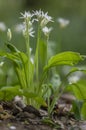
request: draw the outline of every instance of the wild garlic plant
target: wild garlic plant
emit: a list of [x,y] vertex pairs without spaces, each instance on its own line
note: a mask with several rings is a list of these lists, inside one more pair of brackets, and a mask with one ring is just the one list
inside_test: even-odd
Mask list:
[[[50,32],[52,31],[52,27],[48,27],[48,23],[51,22],[53,22],[53,20],[51,16],[48,16],[48,12],[46,13],[42,12],[44,11],[39,10],[39,11],[28,12],[22,13],[20,18],[23,19],[23,25],[22,29],[23,35],[25,39],[26,49],[26,53],[20,51],[11,43],[11,32],[8,28],[8,34],[7,34],[9,38],[9,42],[6,42],[6,46],[10,49],[10,52],[3,52],[5,51],[0,52],[0,56],[6,58],[11,59],[9,60],[13,61],[15,70],[19,81],[19,84],[15,86],[9,86],[3,87],[0,89],[0,93],[7,95],[7,99],[9,99],[14,97],[17,95],[25,97],[26,101],[26,103],[32,105],[37,108],[40,108],[41,105],[47,105],[48,109],[48,113],[49,115],[51,114],[57,100],[59,96],[58,95],[58,88],[56,88],[52,103],[50,100],[51,93],[48,92],[55,88],[52,88],[54,87],[50,85],[50,80],[48,76],[50,71],[52,67],[55,67],[59,65],[68,65],[72,66],[76,64],[80,61],[85,57],[76,52],[70,52],[72,51],[64,52],[60,53],[55,55],[48,59],[48,43]],[[30,37],[34,38],[35,36],[38,42],[34,43],[35,45],[36,46],[34,55],[32,60],[32,52],[30,40]],[[37,26],[37,30],[34,30],[34,24],[38,25]],[[43,43],[41,39],[43,36]],[[45,102],[48,101],[48,104]],[[10,97],[9,95],[10,93]]]

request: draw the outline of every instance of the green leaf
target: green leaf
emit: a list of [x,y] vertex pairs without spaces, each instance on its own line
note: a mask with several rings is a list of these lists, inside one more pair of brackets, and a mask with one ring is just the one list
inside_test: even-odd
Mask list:
[[86,119],[86,101],[84,101],[84,105],[83,103],[81,114],[82,112],[82,117],[85,121]]
[[21,90],[19,85],[14,86],[13,87],[11,86],[3,86],[0,90],[0,94],[3,94],[1,95],[0,96],[0,98],[3,99],[7,100],[11,100],[17,95],[22,95],[23,94]]
[[33,99],[38,103],[39,106],[42,106],[40,105],[46,106],[46,104],[45,100],[41,97],[38,96]]
[[6,45],[8,49],[12,52],[20,52],[13,44],[6,42]]
[[33,92],[31,92],[27,89],[23,89],[23,95],[28,98],[33,98],[37,97],[37,94]]
[[[26,54],[22,52],[18,53],[19,55],[19,57],[23,67],[23,75],[26,75],[22,77],[25,77],[25,79],[27,83],[27,87],[28,87],[28,84],[31,83],[32,83],[34,74],[34,64],[31,63],[31,61],[28,65],[28,58]],[[30,72],[29,69],[29,65],[30,67]],[[31,81],[28,80],[29,78],[30,80]]]
[[0,91],[5,92],[3,91],[7,91],[15,93],[19,92],[20,86],[12,86],[14,87],[10,86],[3,86],[0,90]]
[[10,60],[15,62],[19,61],[19,59],[17,55],[15,54],[17,53],[11,54],[13,53],[4,52],[0,51],[0,56],[3,57],[10,59]]
[[42,105],[44,105],[45,107],[46,103],[43,97],[40,96],[36,93],[32,91],[31,93],[28,89],[23,89],[23,97],[24,95],[27,99],[27,101],[33,101],[31,102],[33,106],[34,104],[34,107],[38,108]]
[[19,80],[20,86],[21,84],[21,89],[26,88],[27,88],[27,86],[25,76],[24,69],[22,68],[16,67],[16,70],[17,76]]
[[18,56],[22,62],[23,64],[23,65],[27,63],[28,62],[28,58],[26,54],[22,52],[20,52],[19,51]]
[[68,86],[69,89],[70,87],[70,91],[72,91],[78,100],[85,100],[86,98],[86,80],[81,80],[76,83],[74,83]]
[[72,107],[74,114],[75,118],[79,120],[81,120],[82,116],[81,118],[81,110],[83,105],[83,101],[80,101],[77,100],[73,101],[73,109]]
[[47,43],[45,41],[41,40],[40,40],[39,53],[39,57],[41,66],[43,67],[45,65],[47,58],[46,60],[47,56],[46,58],[47,52]]
[[84,56],[83,56],[78,53],[69,51],[67,52],[63,52],[51,57],[49,61],[48,60],[48,65],[45,66],[44,70],[48,69],[55,66],[62,65],[68,65],[72,66],[76,64],[80,61],[84,59]]

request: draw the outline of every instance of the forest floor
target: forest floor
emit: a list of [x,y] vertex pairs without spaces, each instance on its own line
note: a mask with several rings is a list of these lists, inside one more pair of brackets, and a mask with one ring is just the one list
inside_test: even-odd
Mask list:
[[65,94],[58,102],[58,103],[53,111],[52,117],[49,120],[48,116],[47,109],[43,107],[39,110],[38,110],[33,107],[29,105],[26,106],[22,108],[19,102],[15,103],[14,101],[10,102],[4,101],[0,101],[0,130],[86,130],[86,121],[76,120],[73,113],[69,110],[71,110],[71,101],[74,98],[67,94]]

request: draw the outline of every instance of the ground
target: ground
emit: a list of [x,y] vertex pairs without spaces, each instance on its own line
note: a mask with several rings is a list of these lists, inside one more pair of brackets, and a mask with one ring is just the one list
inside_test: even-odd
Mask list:
[[[29,105],[28,105],[24,107],[19,103],[15,103],[14,101],[8,102],[4,101],[0,101],[0,130],[86,130],[86,121],[77,121],[74,116],[74,115],[75,114],[70,112],[71,106],[71,99],[68,95],[64,95],[66,96],[63,96],[63,99],[60,99],[57,105],[56,105],[50,120],[48,117],[47,109],[43,107],[42,106],[40,110],[38,110],[33,107]],[[66,102],[63,100],[64,99],[66,99]],[[68,96],[68,100],[67,101],[67,96]],[[69,97],[70,98],[70,102],[69,99]]]

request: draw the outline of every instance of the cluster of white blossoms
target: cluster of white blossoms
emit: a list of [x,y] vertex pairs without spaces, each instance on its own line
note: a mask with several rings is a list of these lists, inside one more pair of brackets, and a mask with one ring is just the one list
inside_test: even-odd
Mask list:
[[24,14],[22,13],[21,12],[22,17],[19,18],[21,18],[30,20],[33,15],[28,11],[27,13],[26,10]]
[[52,17],[48,15],[48,12],[44,13],[44,12],[40,10],[38,11],[32,11],[35,13],[32,13],[36,16],[36,20],[40,22],[40,25],[42,28],[46,26],[49,22],[53,22]]
[[53,22],[52,17],[48,15],[48,12],[44,13],[44,12],[40,10],[38,11],[34,11],[34,15],[36,16],[36,21],[38,21],[42,30],[44,34],[44,35],[48,37],[52,29],[51,27],[49,28],[48,29],[47,25],[49,22]]
[[70,22],[69,20],[61,18],[59,18],[58,17],[57,22],[59,22],[61,28],[64,28],[68,26]]
[[4,22],[0,22],[0,31],[6,31],[7,28]]
[[25,36],[27,32],[27,28],[28,30],[28,34],[32,37],[34,37],[34,32],[36,31],[33,31],[33,26],[32,25],[33,21],[32,20],[33,14],[32,14],[28,11],[27,13],[26,10],[24,14],[22,13],[21,12],[22,17],[19,17],[23,19],[24,19],[23,26],[23,35]]
[[47,25],[49,22],[53,22],[52,17],[50,16],[48,16],[48,12],[44,13],[44,12],[40,10],[38,11],[33,11],[32,13],[28,11],[27,13],[26,11],[23,13],[21,13],[21,17],[19,18],[23,19],[24,19],[24,20],[23,24],[19,24],[19,26],[17,25],[16,24],[15,28],[16,26],[15,31],[20,32],[23,30],[23,34],[25,37],[27,29],[28,27],[28,32],[29,36],[34,37],[34,34],[35,32],[33,28],[33,22],[36,21],[38,22],[40,27],[41,27],[41,29],[45,36],[49,36],[50,33],[52,29],[47,27]]

